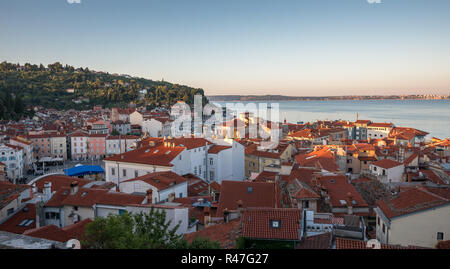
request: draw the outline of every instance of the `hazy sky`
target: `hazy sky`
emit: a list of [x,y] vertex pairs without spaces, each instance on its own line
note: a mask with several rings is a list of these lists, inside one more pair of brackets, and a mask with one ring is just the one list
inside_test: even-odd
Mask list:
[[299,96],[358,94],[424,93],[450,94],[450,0],[382,0],[382,4],[370,4],[368,0],[128,0],[81,0],[81,4],[69,4],[67,0],[0,0],[0,61],[42,63],[46,64],[58,61],[75,66],[113,73],[123,73],[203,88],[207,94],[279,94]]

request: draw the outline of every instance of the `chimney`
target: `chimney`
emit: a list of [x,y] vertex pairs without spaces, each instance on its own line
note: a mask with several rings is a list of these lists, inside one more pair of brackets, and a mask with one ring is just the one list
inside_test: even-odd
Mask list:
[[237,202],[238,208],[238,218],[239,218],[241,217],[243,204],[242,200],[238,200]]
[[73,195],[77,193],[78,191],[78,182],[74,181],[70,184],[70,194]]
[[204,224],[205,228],[209,226],[210,226],[210,222],[211,218],[210,213],[210,207],[204,207]]
[[51,189],[51,184],[52,186],[51,182],[46,182],[45,181],[44,186],[43,192],[45,201],[47,201],[51,199],[52,194]]
[[150,189],[146,191],[147,202],[148,204],[152,204],[153,203],[153,199],[152,195],[153,191],[154,190]]
[[227,208],[225,210],[224,208],[223,215],[224,219],[224,223],[228,223],[229,221],[229,212]]
[[175,198],[175,193],[170,193],[168,196],[168,202],[173,202]]
[[352,193],[348,192],[350,193],[347,193],[348,201],[347,200],[348,215],[353,215],[353,205],[352,200],[353,202],[353,197]]

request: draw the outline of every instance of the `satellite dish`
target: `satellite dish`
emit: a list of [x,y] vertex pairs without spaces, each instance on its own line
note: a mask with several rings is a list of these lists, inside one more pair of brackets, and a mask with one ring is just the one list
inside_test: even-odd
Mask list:
[[81,246],[80,241],[79,241],[75,239],[70,239],[72,240],[67,241],[66,246],[67,248],[72,249],[81,249]]
[[374,239],[372,239],[368,241],[366,246],[368,247],[366,248],[373,249],[381,249],[381,244],[378,240]]

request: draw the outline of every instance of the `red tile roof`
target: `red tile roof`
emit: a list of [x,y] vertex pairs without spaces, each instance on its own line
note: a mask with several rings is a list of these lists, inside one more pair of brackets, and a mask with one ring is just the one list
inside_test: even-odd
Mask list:
[[[34,204],[27,204],[23,209],[17,212],[7,220],[1,224],[0,225],[0,231],[5,231],[13,233],[20,234],[24,233],[26,230],[35,228],[36,226],[36,208]],[[19,226],[24,220],[35,220],[28,226]]]
[[334,155],[331,150],[327,145],[323,147],[309,153],[296,155],[295,158],[298,164],[302,167],[314,167],[319,169],[323,169],[331,172],[334,171],[340,171],[338,166]]
[[404,164],[401,163],[393,160],[387,159],[381,159],[383,160],[379,160],[372,163],[372,165],[386,169],[388,169],[393,168]]
[[367,127],[374,127],[387,128],[391,128],[393,127],[393,123],[371,123],[367,125],[369,126]]
[[233,147],[229,146],[223,146],[219,145],[215,145],[211,147],[208,151],[209,154],[217,154],[222,151],[227,149],[231,149]]
[[[371,249],[367,247],[367,242],[358,240],[348,239],[337,237],[336,240],[336,249]],[[405,247],[397,245],[393,245],[381,244],[381,249],[424,249],[421,247],[417,247],[411,246]]]
[[148,184],[153,186],[159,190],[163,190],[179,184],[183,183],[187,181],[186,178],[183,177],[171,171],[161,171],[163,172],[158,172],[147,174],[143,176],[132,179],[126,180],[121,183],[137,181],[142,181]]
[[236,210],[238,207],[238,201],[242,201],[242,208],[251,207],[263,207],[276,208],[279,204],[276,185],[275,183],[257,182],[226,181],[222,181],[220,192],[218,212],[221,215],[225,209],[230,210]]
[[109,190],[101,189],[92,189],[80,188],[74,195],[70,194],[70,189],[63,189],[54,194],[52,198],[47,202],[45,206],[50,207],[60,207],[64,205],[81,206],[90,207],[96,204],[113,205],[121,206],[125,205],[134,204],[140,204],[146,199],[145,196],[136,195],[121,193],[109,192]]
[[[302,217],[302,213],[299,209],[281,208],[277,209],[263,208],[248,208],[242,212],[242,236],[247,238],[266,239],[291,240],[299,240],[300,238],[299,232],[300,228],[300,222]],[[280,226],[278,229],[271,226],[272,221],[280,221]]]
[[58,227],[54,225],[47,225],[49,226],[45,226],[38,228],[31,229],[24,232],[23,234],[28,236],[46,239],[61,242],[66,242],[71,239],[67,234]]
[[412,188],[406,190],[401,192],[391,199],[384,201],[381,200],[377,202],[378,207],[379,207],[386,217],[391,218],[424,210],[437,207],[437,206],[446,205],[450,204],[450,188],[435,188],[419,186],[418,187]]
[[171,163],[185,148],[180,146],[170,147],[166,147],[163,145],[159,145],[155,146],[145,146],[125,153],[114,155],[110,157],[104,159],[104,161],[113,161],[129,163],[133,163],[153,165],[163,166],[170,167],[174,165]]
[[36,187],[38,188],[38,192],[43,193],[44,186],[46,182],[50,182],[51,184],[51,188],[52,192],[61,190],[61,189],[70,187],[71,183],[76,182],[77,182],[79,187],[81,187],[93,181],[74,177],[70,177],[62,175],[51,175],[46,177],[42,178],[36,182]]
[[325,233],[317,235],[307,237],[303,239],[302,239],[301,243],[297,246],[297,249],[331,249],[332,247],[332,240],[333,238],[332,233],[328,232],[330,233]]
[[348,205],[351,199],[352,200],[356,201],[356,204],[352,204],[353,207],[368,207],[367,203],[362,197],[353,185],[349,183],[347,178],[344,176],[323,176],[318,178],[318,182],[321,184],[322,188],[326,189],[330,198],[330,202],[333,207],[347,207],[347,205],[341,203],[341,200],[345,201]]
[[207,227],[203,230],[188,234],[185,234],[185,239],[191,243],[196,237],[209,239],[212,241],[218,241],[223,249],[228,249],[235,248],[237,239],[240,235],[240,225],[241,227],[240,219],[235,219],[227,223],[218,224]]

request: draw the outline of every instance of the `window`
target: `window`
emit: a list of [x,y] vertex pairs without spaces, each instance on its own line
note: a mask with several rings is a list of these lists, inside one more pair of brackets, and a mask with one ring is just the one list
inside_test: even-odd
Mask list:
[[210,180],[215,180],[214,173],[214,171],[210,171]]
[[271,220],[270,223],[270,227],[273,228],[281,228],[281,222],[278,220]]
[[383,233],[385,233],[385,224],[383,222],[382,229]]
[[309,201],[303,201],[303,208],[309,208]]
[[380,224],[380,217],[377,217],[377,222],[379,226]]
[[115,168],[111,168],[111,173],[114,177],[115,173]]
[[7,215],[9,216],[14,213],[14,208],[9,208],[7,211]]
[[138,176],[138,172],[139,171],[135,170],[135,178],[139,177]]
[[123,169],[123,177],[126,177],[126,169]]
[[210,158],[210,165],[213,165],[214,163],[213,158]]
[[440,232],[438,232],[437,235],[437,240],[444,240],[444,233]]

